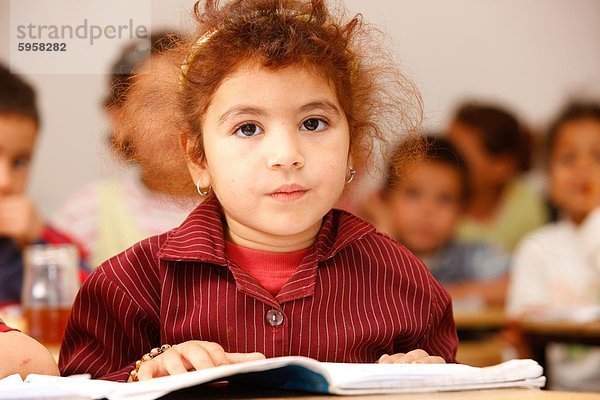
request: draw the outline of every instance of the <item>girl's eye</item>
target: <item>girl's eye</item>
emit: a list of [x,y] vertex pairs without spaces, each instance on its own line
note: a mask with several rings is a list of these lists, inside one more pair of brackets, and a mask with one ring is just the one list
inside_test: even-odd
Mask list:
[[13,167],[16,169],[23,169],[29,166],[29,159],[24,157],[20,158],[18,158],[13,161]]
[[301,123],[301,130],[310,131],[316,132],[321,131],[327,127],[327,122],[321,119],[317,118],[310,118]]
[[421,189],[420,191],[419,189],[412,187],[406,187],[404,190],[404,192],[405,196],[411,199],[418,199],[422,197]]
[[458,203],[457,199],[453,196],[449,194],[439,194],[437,200],[440,205],[451,205],[458,204]]
[[574,163],[575,159],[576,158],[574,154],[570,152],[566,152],[568,153],[563,153],[558,155],[557,159],[558,163],[567,166],[565,165],[570,165]]
[[236,130],[236,135],[242,137],[252,137],[257,135],[261,133],[262,132],[262,128],[255,124],[248,123],[241,126]]

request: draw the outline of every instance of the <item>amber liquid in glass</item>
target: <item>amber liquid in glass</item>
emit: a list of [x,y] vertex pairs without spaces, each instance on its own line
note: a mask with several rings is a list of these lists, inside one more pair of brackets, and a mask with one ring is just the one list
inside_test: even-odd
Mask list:
[[34,338],[46,346],[60,346],[63,338],[70,312],[70,308],[38,307],[24,310],[24,314],[27,325],[27,333]]

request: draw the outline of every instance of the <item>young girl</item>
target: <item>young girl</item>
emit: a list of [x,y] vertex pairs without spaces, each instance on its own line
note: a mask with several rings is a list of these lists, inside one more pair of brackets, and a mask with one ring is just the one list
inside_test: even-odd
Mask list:
[[[345,362],[454,362],[457,341],[449,296],[412,254],[359,218],[332,208],[353,178],[356,164],[385,128],[380,123],[394,121],[386,110],[396,113],[395,121],[403,121],[408,93],[406,84],[388,64],[376,65],[384,60],[365,46],[376,41],[365,41],[366,28],[357,17],[342,25],[330,14],[324,1],[262,0],[239,0],[220,6],[217,1],[207,1],[203,15],[197,12],[201,26],[197,41],[187,47],[178,90],[187,120],[181,143],[188,156],[190,172],[200,195],[206,198],[179,227],[165,234],[146,239],[97,268],[78,294],[60,357],[61,374],[91,373],[93,377],[113,380],[144,379],[265,357],[301,355],[324,361]],[[396,80],[383,85],[380,78],[390,71]]]
[[[519,246],[515,255],[508,300],[508,313],[515,317],[526,318],[556,314],[564,316],[574,315],[578,309],[597,307],[600,302],[600,209],[600,103],[573,104],[566,108],[553,125],[548,136],[549,173],[551,199],[564,218],[560,222],[547,225],[527,236]],[[600,391],[600,348],[583,349],[560,345],[553,345],[548,350],[549,377],[554,389]]]

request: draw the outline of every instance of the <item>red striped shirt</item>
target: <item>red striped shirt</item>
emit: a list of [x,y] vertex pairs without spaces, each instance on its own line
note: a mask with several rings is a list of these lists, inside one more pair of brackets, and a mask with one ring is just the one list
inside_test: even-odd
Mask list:
[[376,231],[371,225],[345,211],[333,210],[324,217],[317,239],[289,280],[275,297],[226,256],[222,213],[219,203],[215,199],[206,201],[195,209],[179,228],[145,240],[107,261],[97,268],[84,283],[75,301],[61,351],[59,365],[62,375],[89,373],[95,378],[126,380],[136,360],[152,348],[164,343],[174,344],[190,340],[216,341],[228,352],[262,352],[268,357],[292,355],[303,355],[323,361],[346,362],[374,362],[384,353],[391,354],[421,348],[450,362],[455,362],[457,339],[449,296],[418,259],[402,246]]
[[307,253],[309,249],[303,249],[291,252],[277,253],[246,248],[227,241],[225,245],[225,250],[227,255],[232,262],[244,270],[273,295],[276,296],[298,267]]

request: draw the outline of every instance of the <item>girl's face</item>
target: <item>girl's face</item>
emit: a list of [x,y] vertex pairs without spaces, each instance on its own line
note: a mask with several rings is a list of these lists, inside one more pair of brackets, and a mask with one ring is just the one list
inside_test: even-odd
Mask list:
[[386,196],[386,202],[389,212],[392,233],[397,240],[414,252],[420,255],[426,255],[431,254],[443,247],[454,236],[455,226],[461,212],[463,191],[461,178],[457,170],[446,164],[434,161],[415,163],[408,171],[408,175]]
[[550,187],[552,199],[560,210],[567,214],[574,223],[581,223],[593,209],[600,206],[600,121],[592,119],[581,119],[565,123],[559,128],[550,161]]
[[480,132],[475,128],[459,121],[454,121],[449,128],[447,137],[460,154],[467,164],[469,173],[470,183],[475,193],[501,187],[505,184],[517,173],[516,163],[509,155],[495,155],[490,153],[486,148]]
[[0,197],[22,193],[26,190],[26,186],[30,169],[30,162],[33,154],[37,136],[37,127],[35,122],[29,118],[16,115],[0,115]]
[[311,246],[319,229],[322,218],[342,195],[349,166],[349,131],[348,124],[332,85],[315,70],[294,66],[272,71],[255,64],[245,64],[229,76],[216,91],[206,113],[203,123],[203,140],[205,151],[205,162],[200,166],[194,164],[190,167],[195,180],[200,179],[202,187],[211,185],[224,210],[228,228],[228,239],[243,246],[271,251],[291,251]]

